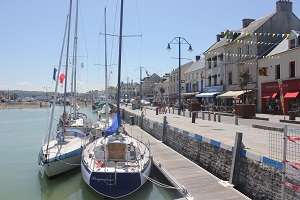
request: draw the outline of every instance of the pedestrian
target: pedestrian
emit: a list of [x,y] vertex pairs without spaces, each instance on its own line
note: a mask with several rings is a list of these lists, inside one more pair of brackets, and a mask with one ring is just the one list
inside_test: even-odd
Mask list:
[[184,109],[183,102],[181,102],[180,109],[182,112]]
[[166,112],[166,103],[165,99],[162,103],[162,113],[165,114]]

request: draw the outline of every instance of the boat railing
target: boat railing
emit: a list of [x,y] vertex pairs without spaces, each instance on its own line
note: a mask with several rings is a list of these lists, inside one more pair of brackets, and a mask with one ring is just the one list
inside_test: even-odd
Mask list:
[[133,168],[134,167],[139,169],[141,165],[141,161],[142,157],[140,154],[135,152],[133,158],[133,154],[132,151],[119,151],[116,153],[120,154],[124,154],[124,157],[121,159],[114,158],[110,158],[108,157],[109,153],[109,151],[101,150],[99,151],[94,151],[94,154],[89,154],[90,157],[93,156],[93,160],[94,160],[92,167],[93,167],[93,170],[95,170],[95,168],[100,168],[104,167],[107,168],[115,167],[119,169]]

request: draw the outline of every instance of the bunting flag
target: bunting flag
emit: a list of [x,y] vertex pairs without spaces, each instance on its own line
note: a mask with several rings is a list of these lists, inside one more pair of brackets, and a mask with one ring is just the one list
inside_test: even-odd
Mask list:
[[281,183],[296,191],[300,191],[300,188],[297,186],[293,184],[287,182],[283,182]]
[[[260,57],[258,55],[242,54],[225,53],[211,51],[206,51],[208,52],[203,52],[204,56],[205,54],[209,55],[211,54],[219,56],[217,55],[220,55],[232,57],[240,57],[244,58],[242,57],[249,58],[256,58]],[[281,57],[279,56],[262,56],[262,58],[278,59]],[[214,62],[212,61],[206,61],[209,62]]]
[[298,170],[299,172],[300,164],[300,163],[298,163],[294,162],[286,161],[282,163],[287,163],[296,170]]
[[238,34],[248,36],[248,35],[250,36],[254,35],[255,36],[267,36],[276,37],[280,37],[284,38],[285,37],[289,37],[291,36],[292,38],[298,35],[293,33],[292,34],[288,33],[289,34],[276,33],[272,33],[260,32],[256,33],[258,32],[239,32],[223,31],[225,32],[221,32],[225,35],[231,35],[232,32],[232,35]]
[[280,97],[281,105],[283,113],[284,114],[285,114],[284,107],[284,100],[283,91],[282,80],[280,79],[278,79],[278,84],[280,92]]
[[258,70],[258,75],[261,76],[267,76],[267,67],[259,67]]
[[295,143],[300,144],[300,138],[299,137],[295,137],[287,136],[287,137],[291,142]]
[[63,82],[65,78],[65,74],[61,73],[59,78],[60,78],[59,82],[60,80],[60,83],[64,83]]
[[57,70],[54,66],[53,77],[54,82],[56,80],[56,76]]

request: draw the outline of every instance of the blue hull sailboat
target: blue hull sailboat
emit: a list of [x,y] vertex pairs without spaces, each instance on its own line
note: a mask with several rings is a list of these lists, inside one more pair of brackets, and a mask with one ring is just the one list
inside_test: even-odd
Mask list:
[[102,130],[102,137],[99,138],[87,145],[82,154],[81,169],[83,180],[94,190],[100,194],[114,199],[126,196],[136,191],[146,182],[152,167],[152,158],[150,152],[150,146],[137,139],[129,136],[122,125],[122,121],[120,113],[120,82],[121,60],[122,28],[123,0],[121,0],[121,9],[119,53],[118,85],[117,102],[117,110],[110,126]]

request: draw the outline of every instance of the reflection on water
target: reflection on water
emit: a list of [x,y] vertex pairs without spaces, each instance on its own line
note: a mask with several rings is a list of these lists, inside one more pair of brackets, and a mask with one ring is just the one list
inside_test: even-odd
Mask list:
[[[38,176],[40,184],[41,192],[41,200],[55,200],[59,199],[70,200],[76,199],[85,200],[95,200],[110,199],[110,198],[102,196],[89,187],[83,180],[81,176],[80,168],[76,168],[76,169],[62,175],[51,180],[49,180],[45,173],[40,171],[38,172]],[[167,190],[163,188],[159,187],[155,185],[148,180],[142,187],[132,194],[119,199],[122,200],[149,200],[164,199],[168,200],[180,198],[180,196],[176,190]],[[161,174],[155,167],[151,173],[151,178],[165,184],[170,184]]]

